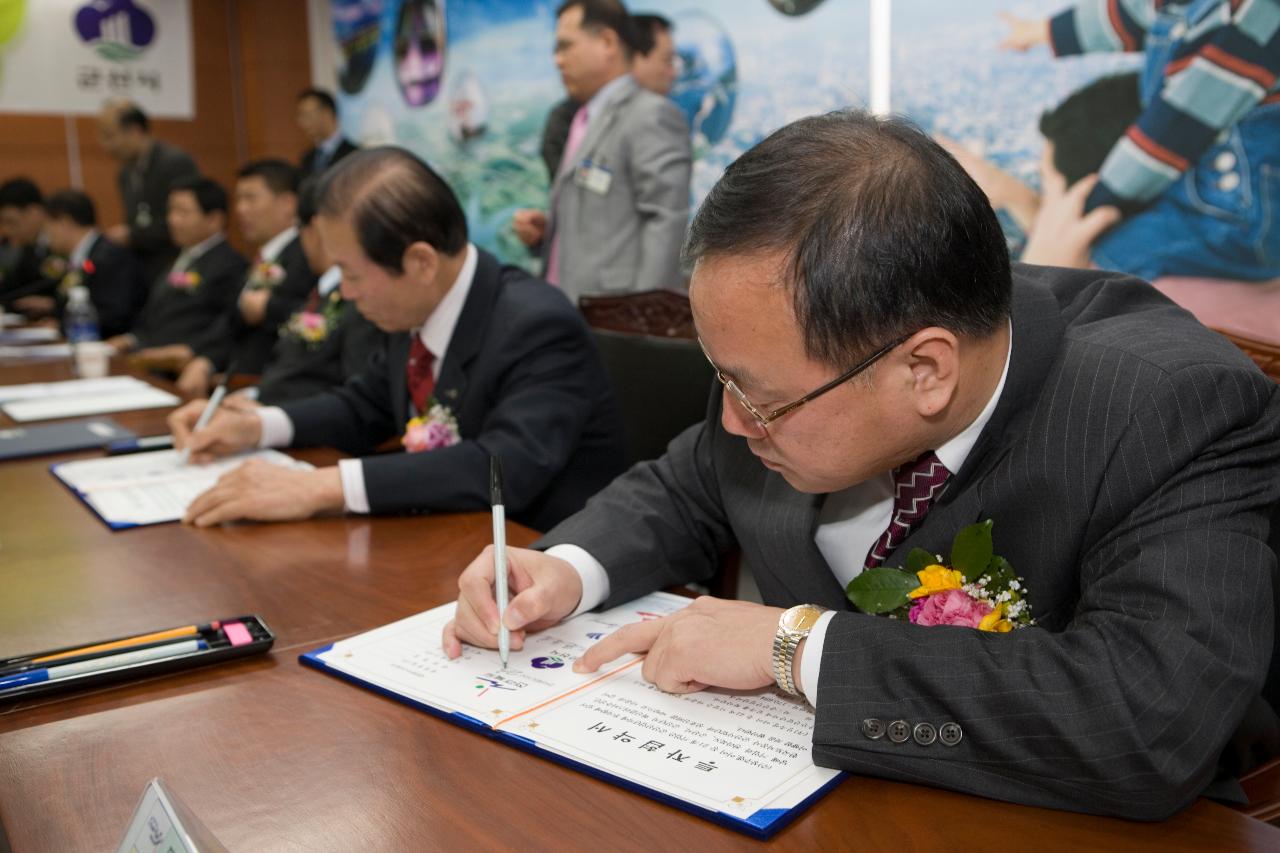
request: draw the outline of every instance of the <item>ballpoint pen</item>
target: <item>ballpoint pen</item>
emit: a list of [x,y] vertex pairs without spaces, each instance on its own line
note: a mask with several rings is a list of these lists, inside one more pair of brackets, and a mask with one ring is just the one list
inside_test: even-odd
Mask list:
[[491,493],[495,570],[495,593],[499,617],[498,640],[500,658],[505,669],[508,663],[510,642],[510,633],[504,622],[504,616],[508,601],[508,587],[506,545],[505,540],[505,514],[501,490],[501,466],[498,457],[491,456],[490,472],[491,476]]

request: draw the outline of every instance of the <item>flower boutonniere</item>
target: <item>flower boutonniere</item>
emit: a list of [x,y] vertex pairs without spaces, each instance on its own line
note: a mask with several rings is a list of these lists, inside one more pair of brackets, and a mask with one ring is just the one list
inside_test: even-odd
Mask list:
[[188,292],[194,292],[202,282],[202,278],[198,272],[190,270],[180,272],[176,271],[172,271],[167,278],[167,283],[175,289],[182,290]]
[[1007,560],[993,553],[993,520],[988,520],[962,529],[954,538],[949,561],[917,547],[908,554],[906,569],[880,567],[865,570],[846,585],[846,596],[861,612],[906,620],[919,625],[955,625],[1002,633],[1035,624],[1024,583]]
[[405,451],[412,452],[428,451],[453,446],[461,440],[456,418],[450,409],[432,398],[428,402],[426,415],[412,418],[408,421],[402,441]]
[[255,290],[272,288],[279,284],[287,276],[284,269],[279,263],[263,261],[254,265],[246,283],[246,289]]
[[68,264],[65,258],[55,255],[50,255],[43,262],[40,267],[40,273],[43,278],[60,280],[67,272]]
[[84,285],[86,276],[95,274],[96,268],[92,261],[86,259],[77,267],[65,272],[59,284],[59,291],[65,296],[69,295],[72,289]]
[[342,310],[340,293],[333,290],[320,311],[306,309],[294,313],[281,330],[281,334],[290,336],[312,348],[318,346],[327,339],[340,320]]

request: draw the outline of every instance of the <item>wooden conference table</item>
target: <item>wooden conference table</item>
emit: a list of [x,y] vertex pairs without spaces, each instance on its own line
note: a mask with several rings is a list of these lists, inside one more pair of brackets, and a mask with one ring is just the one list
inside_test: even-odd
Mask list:
[[[50,476],[47,459],[0,463],[0,656],[246,613],[261,614],[278,635],[271,654],[124,686],[0,705],[0,820],[15,852],[114,849],[147,780],[159,775],[229,850],[285,850],[658,849],[739,850],[758,844],[732,831],[479,736],[297,664],[298,653],[454,599],[457,573],[491,537],[487,514],[368,519],[335,517],[294,524],[234,525],[202,531],[171,524],[112,533]],[[1161,824],[1141,824],[1006,804],[927,788],[856,777],[845,782],[764,846],[781,850],[921,850],[986,848],[1054,850],[1280,850],[1280,831],[1206,800]],[[0,367],[0,384],[68,378],[66,366]],[[162,432],[164,411],[113,416],[143,434]],[[528,544],[535,533],[512,525],[512,544]],[[317,463],[332,462],[336,454],[322,451],[300,454]]]

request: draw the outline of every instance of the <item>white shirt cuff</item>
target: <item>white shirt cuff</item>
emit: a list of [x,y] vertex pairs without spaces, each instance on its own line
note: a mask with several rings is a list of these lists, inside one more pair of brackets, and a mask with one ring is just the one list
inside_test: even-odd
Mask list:
[[344,506],[347,512],[362,514],[370,514],[370,508],[365,485],[362,461],[358,459],[343,459],[338,462],[339,471],[343,490]]
[[259,448],[267,448],[286,447],[291,444],[294,436],[294,427],[288,415],[279,407],[260,407],[254,410],[259,418],[262,427],[259,443]]
[[800,677],[804,695],[810,705],[816,708],[822,653],[827,629],[837,611],[827,611],[820,616],[805,641],[804,652],[801,662]]
[[608,598],[610,590],[610,582],[603,565],[582,548],[571,544],[563,544],[550,547],[545,553],[550,556],[562,559],[568,562],[580,576],[582,588],[582,596],[577,607],[566,619],[571,618],[596,607]]

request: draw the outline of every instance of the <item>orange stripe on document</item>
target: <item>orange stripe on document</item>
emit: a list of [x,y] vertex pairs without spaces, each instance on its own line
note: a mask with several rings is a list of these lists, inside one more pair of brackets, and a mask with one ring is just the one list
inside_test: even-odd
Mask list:
[[604,674],[569,691],[558,695],[537,705],[492,724],[495,729],[511,721],[535,712],[547,706],[560,701],[569,696],[593,686],[600,682],[626,670],[631,667],[642,662],[645,658],[641,657],[636,660]]

